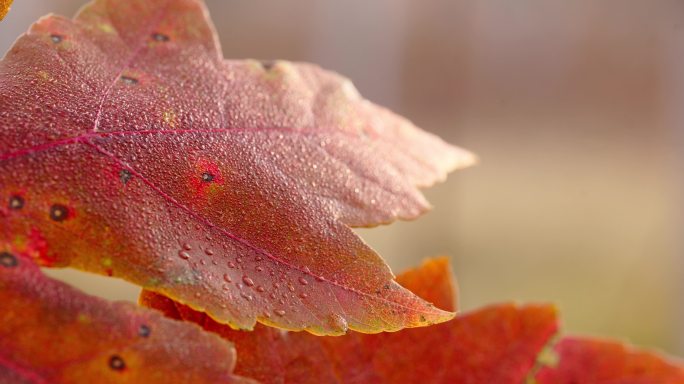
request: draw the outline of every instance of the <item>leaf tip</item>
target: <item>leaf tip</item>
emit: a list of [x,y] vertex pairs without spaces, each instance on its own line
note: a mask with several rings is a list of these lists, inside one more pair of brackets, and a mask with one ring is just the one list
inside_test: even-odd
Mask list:
[[397,277],[397,282],[404,287],[411,291],[424,300],[432,303],[437,307],[447,311],[456,311],[458,307],[458,290],[457,283],[452,271],[449,257],[445,256],[438,256],[440,257],[426,258],[419,267],[412,269],[406,271]]
[[469,167],[478,164],[480,160],[478,156],[474,152],[458,147],[452,146],[449,156],[449,170],[452,171]]

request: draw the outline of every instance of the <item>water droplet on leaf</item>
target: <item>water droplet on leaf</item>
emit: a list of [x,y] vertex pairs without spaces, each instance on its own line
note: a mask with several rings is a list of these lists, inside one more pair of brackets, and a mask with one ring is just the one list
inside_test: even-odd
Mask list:
[[348,328],[348,324],[346,320],[341,316],[338,314],[331,314],[328,318],[328,323],[330,327],[338,331],[345,332],[346,332]]
[[243,275],[242,281],[243,281],[245,285],[250,287],[254,286],[254,281],[252,279],[245,275],[244,277]]

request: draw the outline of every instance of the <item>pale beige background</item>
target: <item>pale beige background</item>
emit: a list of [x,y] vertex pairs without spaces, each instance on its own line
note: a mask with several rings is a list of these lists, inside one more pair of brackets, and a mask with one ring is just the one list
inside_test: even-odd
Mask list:
[[[682,205],[681,174],[684,113],[684,2],[672,0],[515,0],[406,0],[344,1],[282,0],[277,2],[212,0],[208,1],[227,57],[278,58],[316,62],[350,76],[364,95],[413,119],[419,125],[478,153],[483,161],[477,167],[452,175],[446,183],[426,192],[437,209],[418,221],[358,232],[387,259],[395,271],[417,264],[424,255],[451,254],[460,284],[463,310],[505,300],[557,302],[569,331],[627,338],[639,344],[656,346],[684,356],[684,260],[680,236]],[[50,11],[72,16],[82,0],[18,0],[0,28],[0,49],[3,53],[32,20]],[[132,299],[137,291],[133,286],[71,272],[54,274],[106,297]]]

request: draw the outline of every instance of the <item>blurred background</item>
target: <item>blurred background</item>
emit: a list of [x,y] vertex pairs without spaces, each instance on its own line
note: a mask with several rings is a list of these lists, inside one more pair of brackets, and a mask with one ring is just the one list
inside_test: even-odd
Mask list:
[[[426,0],[324,1],[284,0],[273,2],[210,0],[208,4],[219,33],[226,58],[284,59],[315,62],[349,76],[364,96],[405,116],[448,141],[476,152],[482,160],[477,166],[451,175],[448,181],[425,192],[436,209],[417,221],[358,231],[389,262],[395,272],[418,264],[424,256],[450,254],[460,286],[462,310],[508,300],[557,303],[568,332],[621,338],[684,356],[684,244],[681,234],[682,221],[684,146],[684,2],[677,0],[572,0]],[[17,0],[0,27],[0,53],[36,19],[49,12],[72,16],[85,0]],[[110,298],[135,300],[137,289],[127,284],[72,271],[50,272],[86,290]]]

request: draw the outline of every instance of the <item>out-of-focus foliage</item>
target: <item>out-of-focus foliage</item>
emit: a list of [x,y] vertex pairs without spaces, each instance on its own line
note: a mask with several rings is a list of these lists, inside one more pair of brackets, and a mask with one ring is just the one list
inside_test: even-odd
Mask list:
[[606,383],[623,384],[677,384],[684,383],[684,366],[681,361],[669,361],[657,353],[653,352],[638,350],[619,342],[572,337],[567,337],[558,342],[554,348],[560,360],[555,367],[543,367],[536,377],[538,384],[571,384],[575,383],[594,384]]
[[0,21],[6,16],[10,9],[13,0],[0,0]]

